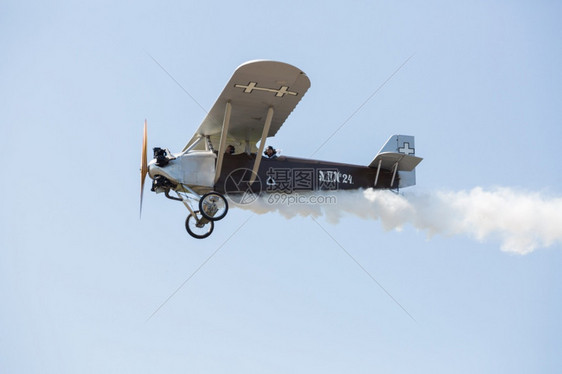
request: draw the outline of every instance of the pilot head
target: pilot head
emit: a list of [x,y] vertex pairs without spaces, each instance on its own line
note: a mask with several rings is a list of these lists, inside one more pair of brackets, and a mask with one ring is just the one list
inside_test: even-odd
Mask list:
[[268,146],[265,151],[264,154],[269,157],[271,157],[276,154],[276,150],[271,146]]

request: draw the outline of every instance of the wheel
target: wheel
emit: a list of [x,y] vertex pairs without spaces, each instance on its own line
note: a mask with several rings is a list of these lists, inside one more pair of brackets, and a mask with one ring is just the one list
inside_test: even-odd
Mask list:
[[[186,219],[185,226],[188,233],[193,237],[199,239],[203,239],[209,236],[213,232],[214,226],[214,221],[208,221],[205,223],[198,225],[196,220],[194,216],[190,214]],[[198,211],[194,212],[198,214]]]
[[210,192],[203,195],[199,202],[199,209],[203,217],[211,221],[218,221],[224,218],[228,211],[228,205],[227,201],[224,196],[219,193],[215,192]]

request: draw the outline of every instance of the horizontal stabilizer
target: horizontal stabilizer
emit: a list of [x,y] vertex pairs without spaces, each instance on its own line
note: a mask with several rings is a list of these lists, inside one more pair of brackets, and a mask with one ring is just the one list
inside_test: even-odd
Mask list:
[[369,167],[378,167],[380,160],[381,162],[381,168],[384,169],[391,170],[397,162],[398,164],[397,171],[412,171],[423,159],[419,157],[408,155],[402,153],[388,152],[379,153],[375,158],[369,165]]

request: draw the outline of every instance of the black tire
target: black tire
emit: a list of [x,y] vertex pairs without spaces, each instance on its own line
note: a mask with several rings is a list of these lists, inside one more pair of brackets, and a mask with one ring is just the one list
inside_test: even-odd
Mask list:
[[196,226],[195,225],[195,218],[191,214],[186,218],[185,227],[187,232],[193,237],[197,239],[203,239],[209,236],[210,236],[214,229],[214,222],[210,221],[202,227],[200,228],[202,229],[208,225],[210,225],[207,232],[205,232],[201,233],[194,231],[200,229]]
[[[217,192],[209,192],[202,196],[199,202],[199,210],[204,218],[210,221],[219,221],[225,217],[229,209],[227,200],[223,195]],[[208,203],[220,206],[218,208],[217,214],[209,215],[204,208],[204,203]]]

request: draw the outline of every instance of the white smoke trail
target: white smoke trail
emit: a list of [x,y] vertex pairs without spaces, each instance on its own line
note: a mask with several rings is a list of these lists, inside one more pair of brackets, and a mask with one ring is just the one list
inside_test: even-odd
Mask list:
[[[527,254],[539,248],[562,243],[562,198],[545,196],[539,193],[520,192],[509,188],[498,188],[488,191],[477,187],[469,191],[396,194],[388,191],[374,190],[316,192],[309,195],[296,194],[286,195],[264,195],[251,204],[240,206],[260,214],[276,211],[288,218],[298,215],[303,216],[325,216],[330,222],[335,223],[345,214],[350,214],[367,219],[380,220],[386,230],[400,230],[407,224],[424,231],[430,236],[438,234],[447,236],[456,235],[465,235],[478,240],[496,239],[501,241],[501,250],[509,252]],[[317,203],[329,201],[330,197],[336,199],[337,203]],[[314,204],[310,200],[311,195],[315,197]]]

